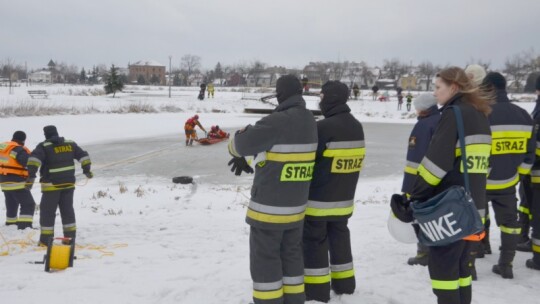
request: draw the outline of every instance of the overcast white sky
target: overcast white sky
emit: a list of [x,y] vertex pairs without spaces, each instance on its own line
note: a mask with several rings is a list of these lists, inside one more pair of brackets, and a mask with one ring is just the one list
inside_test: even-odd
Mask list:
[[173,55],[173,66],[179,66],[182,54],[193,54],[201,56],[203,67],[213,68],[219,60],[222,64],[249,63],[257,59],[269,64],[302,67],[310,61],[365,61],[372,65],[381,64],[384,59],[397,57],[403,61],[416,63],[426,60],[441,64],[463,65],[473,58],[491,61],[493,67],[501,67],[508,56],[533,48],[540,53],[540,0],[324,0],[78,0],[0,0],[0,60],[10,58],[31,68],[44,67],[50,59],[87,68],[100,63],[125,67],[130,62],[153,59],[168,65],[168,56]]

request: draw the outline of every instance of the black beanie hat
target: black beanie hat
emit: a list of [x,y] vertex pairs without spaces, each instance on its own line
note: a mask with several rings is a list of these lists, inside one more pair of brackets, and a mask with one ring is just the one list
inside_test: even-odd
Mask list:
[[43,130],[44,130],[44,134],[46,139],[48,139],[54,136],[58,136],[58,133],[56,127],[53,125],[47,125],[49,126],[45,126]]
[[24,143],[26,139],[26,135],[25,132],[21,131],[15,131],[12,137],[12,141],[19,143]]
[[278,100],[278,103],[281,103],[290,97],[296,95],[302,94],[302,86],[300,80],[296,76],[288,74],[290,75],[285,75],[279,78],[276,83],[276,96]]
[[536,90],[540,91],[540,76],[538,76],[536,80],[536,84],[535,86]]
[[349,94],[349,90],[347,85],[338,81],[328,81],[323,85],[321,89],[321,93],[324,94],[323,98],[322,103],[343,104],[348,100]]
[[497,90],[506,90],[506,81],[505,77],[501,74],[497,72],[489,72],[485,77],[483,80],[482,85],[495,88]]
[[320,107],[323,114],[327,113],[330,109],[338,105],[346,103],[348,99],[349,95],[349,90],[347,85],[338,81],[328,81],[321,87],[321,94],[323,94],[323,98],[320,103]]

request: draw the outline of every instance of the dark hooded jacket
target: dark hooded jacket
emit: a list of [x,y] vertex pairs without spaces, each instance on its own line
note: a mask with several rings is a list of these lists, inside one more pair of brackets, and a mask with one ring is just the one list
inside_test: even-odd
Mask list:
[[251,192],[251,198],[247,212],[246,221],[249,225],[262,229],[283,230],[302,227],[307,204],[309,187],[312,177],[317,141],[316,123],[312,113],[308,110],[301,95],[297,94],[282,100],[273,113],[257,121],[255,125],[249,125],[236,133],[229,143],[229,152],[235,157],[250,156],[255,156],[255,175]]
[[53,191],[67,189],[75,187],[75,168],[74,159],[80,162],[84,174],[90,172],[91,162],[88,153],[82,149],[73,141],[65,139],[54,134],[43,142],[39,143],[32,153],[28,161],[29,178],[35,178],[38,168],[41,176],[40,181],[43,192],[48,191]]
[[346,103],[348,95],[348,90],[345,84],[338,84],[342,86],[335,94],[326,91],[324,85],[322,92],[325,98],[320,102],[320,107],[325,119],[317,122],[318,142],[313,178],[310,188],[308,206],[306,214],[308,220],[345,220],[352,215],[354,207],[354,197],[359,176],[365,156],[365,149],[364,134],[362,124],[350,113],[350,109]]
[[428,149],[431,139],[440,120],[441,116],[436,104],[425,111],[429,112],[426,116],[418,117],[418,120],[411,133],[409,139],[406,160],[406,164],[404,172],[404,177],[401,191],[404,193],[411,193],[412,189],[417,173],[418,168]]
[[488,172],[491,147],[491,132],[488,118],[465,100],[462,94],[458,92],[440,111],[442,112],[440,121],[436,128],[425,156],[418,167],[418,174],[411,192],[411,200],[424,201],[440,193],[453,186],[464,186],[463,170],[461,158],[461,151],[459,142],[456,118],[452,106],[456,106],[460,108],[463,117],[465,141],[465,148],[467,155],[466,160],[469,176],[471,195],[482,218],[485,218],[486,198],[486,177]]

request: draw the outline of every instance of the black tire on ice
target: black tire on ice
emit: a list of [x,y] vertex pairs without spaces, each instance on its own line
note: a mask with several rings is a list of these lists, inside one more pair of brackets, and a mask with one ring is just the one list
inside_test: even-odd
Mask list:
[[172,182],[178,184],[188,184],[193,183],[193,178],[189,176],[179,176],[177,177],[173,177]]

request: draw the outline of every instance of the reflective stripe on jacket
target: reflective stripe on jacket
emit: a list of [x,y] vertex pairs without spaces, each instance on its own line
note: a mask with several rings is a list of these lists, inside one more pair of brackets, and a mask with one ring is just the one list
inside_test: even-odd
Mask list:
[[410,199],[423,201],[455,185],[464,185],[463,174],[463,167],[461,159],[461,151],[458,136],[456,118],[453,110],[447,106],[459,106],[463,117],[465,138],[465,148],[467,155],[466,163],[468,168],[471,195],[482,218],[485,218],[486,192],[486,184],[491,148],[491,131],[487,117],[463,99],[462,94],[457,94],[441,109],[442,113],[441,120],[436,129],[426,154],[418,168],[418,176],[415,181]]
[[23,159],[27,159],[27,156],[31,153],[29,149],[13,141],[8,142],[0,143],[0,175],[6,175],[11,174],[24,177],[26,178],[28,175],[28,171],[26,167],[26,163],[22,164],[20,163],[20,159],[19,153],[25,154],[26,157]]
[[90,172],[91,162],[88,153],[80,148],[74,141],[66,140],[62,137],[55,136],[37,145],[28,161],[28,166],[30,177],[35,177],[39,167],[41,177],[40,179],[42,192],[67,189],[75,187],[75,167],[74,160],[78,160],[84,172]]
[[404,172],[404,175],[401,192],[406,193],[410,193],[417,175],[419,166],[428,149],[431,139],[440,120],[440,113],[435,105],[428,109],[429,113],[426,117],[418,117],[418,120],[411,132],[408,143],[408,147]]
[[281,103],[272,114],[258,121],[254,126],[250,125],[238,132],[229,142],[229,152],[236,156],[255,156],[255,175],[251,193],[251,200],[248,208],[246,220],[249,225],[264,229],[288,229],[301,226],[305,215],[305,209],[307,204],[309,187],[312,177],[317,145],[317,133],[315,120],[311,112],[306,109],[304,99],[299,95],[295,95]]
[[531,174],[531,180],[532,186],[536,188],[540,187],[540,134],[539,130],[540,126],[540,96],[538,96],[536,102],[535,108],[532,113],[532,117],[535,125],[534,129],[535,133],[534,137],[536,142],[535,159],[532,169]]
[[308,207],[306,211],[307,220],[337,220],[349,218],[352,214],[354,209],[354,197],[359,176],[365,157],[365,145],[363,128],[360,122],[350,114],[350,109],[345,103],[329,109],[325,114],[326,118],[317,123],[319,141],[313,179],[310,188]]
[[534,162],[536,145],[533,135],[534,131],[534,122],[528,113],[523,109],[514,104],[509,100],[505,91],[497,91],[497,101],[492,107],[493,110],[489,117],[491,127],[492,139],[492,145],[490,161],[490,170],[487,181],[487,191],[494,191],[503,190],[515,186],[520,180],[519,176],[530,174],[531,169]]

